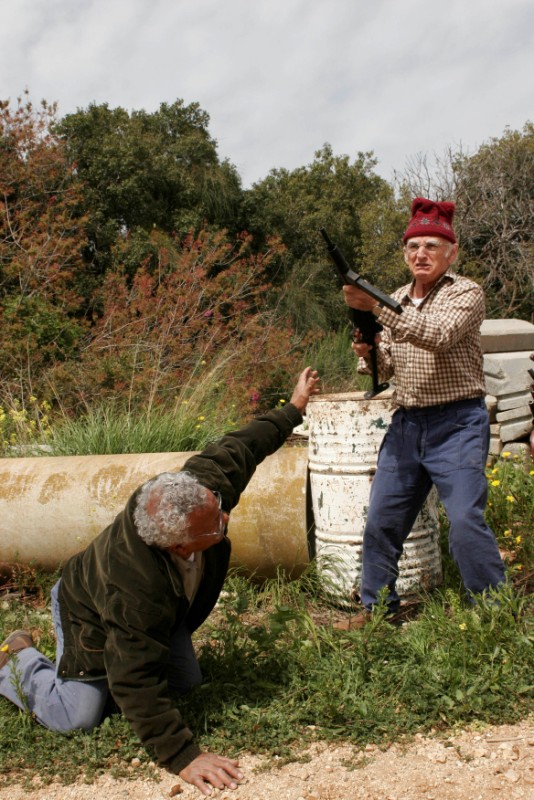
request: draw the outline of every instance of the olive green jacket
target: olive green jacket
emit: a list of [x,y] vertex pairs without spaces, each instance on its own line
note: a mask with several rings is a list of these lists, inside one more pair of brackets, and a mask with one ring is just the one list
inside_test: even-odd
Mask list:
[[[165,551],[145,544],[137,534],[133,517],[138,489],[112,523],[82,552],[71,558],[64,567],[60,587],[60,606],[65,650],[57,672],[62,679],[87,680],[107,678],[112,696],[143,743],[154,751],[159,762],[177,774],[199,754],[200,750],[170,696],[166,676],[171,632],[184,622],[192,633],[205,620],[215,605],[226,575],[230,554],[230,542],[224,540],[205,551],[204,569],[201,584],[191,605],[185,596],[179,572]],[[224,511],[232,511],[260,462],[279,448],[302,418],[297,409],[289,403],[284,409],[272,411],[254,420],[239,431],[229,434],[186,462],[182,469],[196,476],[205,487],[221,492]]]

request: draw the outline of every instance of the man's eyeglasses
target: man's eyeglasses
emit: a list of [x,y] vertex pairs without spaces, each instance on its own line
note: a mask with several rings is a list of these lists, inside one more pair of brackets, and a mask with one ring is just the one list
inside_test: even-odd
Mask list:
[[408,242],[405,246],[405,251],[410,255],[415,255],[421,248],[431,255],[436,253],[441,247],[447,246],[446,243],[439,242],[435,241],[430,241],[426,242]]
[[205,533],[201,535],[207,537],[214,536],[223,537],[223,538],[227,536],[227,526],[226,522],[224,518],[224,513],[222,509],[222,498],[221,494],[217,491],[212,491],[212,493],[215,497],[217,499],[219,512],[219,519],[218,526],[217,530],[211,533]]

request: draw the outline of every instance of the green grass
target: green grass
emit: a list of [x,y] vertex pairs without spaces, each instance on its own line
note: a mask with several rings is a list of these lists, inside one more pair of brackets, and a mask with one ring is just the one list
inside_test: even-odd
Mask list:
[[155,409],[142,414],[130,412],[111,412],[106,408],[91,410],[85,415],[74,420],[67,420],[55,426],[48,443],[50,449],[47,454],[56,456],[133,453],[180,452],[200,450],[223,434],[226,428],[225,422],[208,414],[201,414],[196,410],[180,410],[176,412],[167,412]]
[[323,393],[366,391],[370,389],[372,384],[371,376],[360,375],[357,371],[358,360],[350,347],[351,341],[350,330],[348,326],[341,330],[329,332],[310,347],[302,358],[302,367],[310,365],[317,369],[321,379],[321,388]]

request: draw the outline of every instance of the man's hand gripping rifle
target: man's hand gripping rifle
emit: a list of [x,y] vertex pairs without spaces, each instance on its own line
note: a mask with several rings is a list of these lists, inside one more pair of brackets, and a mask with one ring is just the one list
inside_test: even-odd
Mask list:
[[[390,296],[382,292],[371,284],[350,268],[344,257],[337,246],[329,238],[325,229],[321,227],[320,231],[326,243],[328,252],[335,266],[336,270],[344,285],[353,285],[375,299],[379,303],[399,314],[402,312],[402,306]],[[370,354],[373,389],[365,394],[366,399],[372,397],[388,388],[389,383],[378,383],[378,368],[375,337],[382,330],[382,326],[371,311],[365,311],[349,308],[350,319],[353,327],[353,336],[357,329],[360,334],[359,340],[371,346]]]

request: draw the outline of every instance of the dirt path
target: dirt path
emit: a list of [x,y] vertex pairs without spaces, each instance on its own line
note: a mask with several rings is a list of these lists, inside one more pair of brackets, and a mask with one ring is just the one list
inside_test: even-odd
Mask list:
[[[372,746],[360,752],[347,747],[320,747],[310,754],[310,761],[276,766],[276,760],[268,762],[258,757],[246,756],[240,760],[246,778],[236,791],[214,791],[212,797],[217,800],[494,800],[501,797],[510,800],[534,800],[534,721],[525,721],[516,725],[491,727],[476,731],[462,731],[454,736],[434,738],[417,737],[406,749],[397,744],[383,752]],[[198,800],[202,795],[195,789],[181,782],[174,776],[162,771],[158,782],[135,778],[136,767],[132,765],[132,780],[116,781],[104,776],[93,784],[62,787],[54,785],[29,793],[18,785],[0,789],[0,800],[128,800],[161,800],[175,796],[183,800]]]

